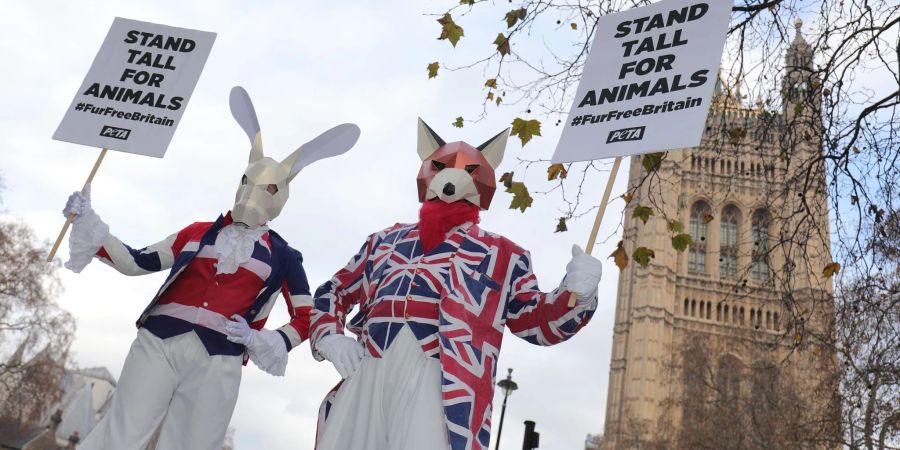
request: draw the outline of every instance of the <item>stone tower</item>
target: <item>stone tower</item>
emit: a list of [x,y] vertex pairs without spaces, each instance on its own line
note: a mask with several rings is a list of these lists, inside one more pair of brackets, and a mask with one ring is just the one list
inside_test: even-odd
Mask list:
[[[795,37],[786,53],[780,111],[768,111],[762,101],[754,109],[742,106],[740,95],[720,82],[700,147],[669,152],[658,169],[659,180],[641,183],[646,174],[639,157],[632,157],[628,185],[633,197],[626,208],[623,241],[629,255],[639,246],[654,250],[655,256],[645,268],[632,262],[620,273],[605,420],[603,449],[660,448],[782,448],[787,439],[800,439],[800,430],[811,435],[834,431],[829,393],[833,391],[833,357],[817,342],[830,336],[833,315],[830,284],[821,271],[830,261],[827,201],[818,123],[821,91],[812,66],[813,51],[801,34],[798,20]],[[672,236],[689,232],[693,242],[682,253],[673,249]],[[657,211],[645,224],[631,215],[637,205],[651,206]]]

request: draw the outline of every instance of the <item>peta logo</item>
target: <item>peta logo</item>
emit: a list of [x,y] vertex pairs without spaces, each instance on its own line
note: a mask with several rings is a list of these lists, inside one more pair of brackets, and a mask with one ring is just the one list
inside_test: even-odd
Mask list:
[[608,136],[606,143],[630,141],[637,141],[642,139],[644,135],[645,126],[638,127],[634,127],[611,131]]
[[101,130],[99,136],[113,138],[123,140],[127,140],[130,134],[131,130],[127,129],[114,127],[110,126],[104,126]]

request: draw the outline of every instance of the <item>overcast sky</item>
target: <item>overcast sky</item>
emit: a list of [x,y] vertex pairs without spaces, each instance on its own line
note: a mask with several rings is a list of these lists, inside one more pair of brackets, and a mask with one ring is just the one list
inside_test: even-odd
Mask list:
[[[191,222],[211,220],[229,208],[247,159],[248,143],[227,109],[228,89],[242,84],[253,98],[261,123],[266,154],[279,159],[330,126],[344,122],[356,122],[363,132],[357,146],[346,155],[309,166],[292,183],[290,201],[272,226],[304,254],[311,285],[323,283],[351,257],[367,235],[397,222],[414,222],[418,206],[415,179],[420,163],[415,149],[416,118],[421,116],[447,141],[464,140],[475,146],[507,127],[520,108],[492,108],[487,120],[458,129],[449,125],[458,116],[474,116],[479,110],[484,76],[477,72],[444,72],[428,81],[424,67],[433,61],[477,59],[489,48],[475,42],[488,41],[505,27],[501,19],[470,23],[457,49],[435,39],[440,30],[430,15],[455,2],[250,2],[174,1],[6,2],[0,19],[0,90],[0,139],[4,156],[0,165],[4,214],[25,220],[43,240],[53,240],[63,222],[60,212],[69,193],[81,187],[99,149],[50,140],[115,16],[219,33],[210,57],[164,159],[109,152],[94,182],[93,204],[114,234],[135,247],[154,243]],[[590,325],[569,342],[550,348],[537,348],[507,333],[498,367],[500,377],[511,367],[520,388],[509,400],[502,449],[520,449],[524,419],[536,421],[543,449],[581,449],[586,435],[602,431],[606,397],[612,320],[618,271],[607,258],[619,238],[612,236],[594,250],[605,261],[599,308]],[[318,404],[339,377],[330,364],[314,362],[305,343],[292,352],[286,378],[270,377],[251,365],[246,368],[233,421],[238,449],[312,449]],[[96,262],[80,274],[62,273],[65,290],[58,302],[78,320],[72,359],[80,367],[106,366],[117,377],[135,333],[134,321],[164,279],[164,274],[129,279]],[[569,233],[553,234],[553,222],[562,204],[557,196],[537,196],[527,213],[507,209],[511,196],[500,191],[482,218],[483,228],[506,236],[532,252],[536,272],[545,291],[554,288],[562,278],[572,243],[585,244],[591,220],[570,223]],[[498,174],[516,167],[516,156],[550,158],[559,131],[548,121],[542,136],[524,148],[512,137]],[[601,238],[613,234],[622,206],[621,200],[613,202]],[[272,329],[288,320],[283,304],[278,304],[268,323]],[[537,165],[525,176],[530,186],[538,187],[547,174]],[[599,200],[605,175],[588,184]],[[613,195],[622,194],[627,172],[623,169]],[[495,438],[502,397],[495,395]],[[59,256],[66,259],[66,243]]]

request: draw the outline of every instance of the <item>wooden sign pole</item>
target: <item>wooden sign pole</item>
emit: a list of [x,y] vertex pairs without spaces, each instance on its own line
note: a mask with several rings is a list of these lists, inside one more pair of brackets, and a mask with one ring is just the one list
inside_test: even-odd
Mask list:
[[[47,258],[47,262],[51,262],[53,259],[68,229],[75,217],[75,214],[70,214],[62,228]],[[98,169],[108,150],[103,148],[98,157],[81,191],[83,195],[92,181]]]
[[[622,159],[622,156],[617,156],[614,161],[608,181],[601,201],[598,210],[587,244],[584,251],[589,255],[591,254],[595,244],[601,222],[605,212],[613,185]],[[571,293],[568,304],[568,308],[573,308],[576,304],[577,298],[575,293]]]

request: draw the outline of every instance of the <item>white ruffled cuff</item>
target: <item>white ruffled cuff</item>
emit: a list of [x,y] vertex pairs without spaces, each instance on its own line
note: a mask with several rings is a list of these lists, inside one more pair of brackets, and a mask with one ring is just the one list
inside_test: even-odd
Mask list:
[[88,265],[109,236],[109,226],[101,220],[93,210],[89,210],[77,216],[73,222],[72,229],[69,239],[69,260],[63,265],[77,274]]
[[258,367],[265,372],[275,376],[285,376],[288,359],[288,354],[284,339],[280,332],[264,329],[258,331],[252,346],[248,347],[248,353],[251,361]]

